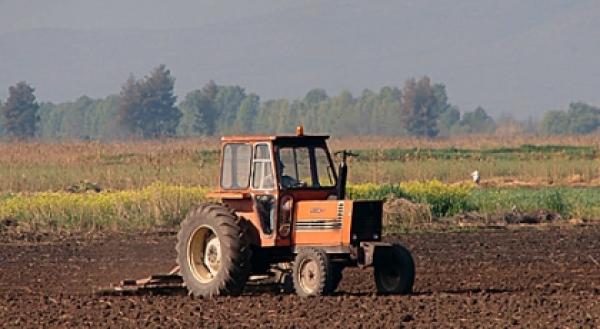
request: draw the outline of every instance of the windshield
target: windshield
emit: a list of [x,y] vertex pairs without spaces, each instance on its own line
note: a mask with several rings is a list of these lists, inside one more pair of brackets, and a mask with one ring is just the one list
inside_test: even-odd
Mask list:
[[335,175],[331,166],[330,160],[324,148],[317,146],[306,146],[298,147],[286,146],[279,148],[278,155],[279,160],[278,167],[282,188],[318,188],[331,187],[335,186]]

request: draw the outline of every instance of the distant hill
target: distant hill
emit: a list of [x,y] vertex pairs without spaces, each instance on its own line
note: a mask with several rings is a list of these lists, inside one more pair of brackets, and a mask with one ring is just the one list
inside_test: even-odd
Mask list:
[[364,88],[377,89],[384,85],[401,85],[410,76],[430,75],[434,81],[447,84],[450,101],[468,111],[481,104],[492,113],[511,112],[522,117],[565,106],[571,101],[580,100],[600,105],[600,3],[592,0],[573,1],[545,0],[521,1],[516,0],[438,1],[431,0],[359,2],[340,1],[310,2],[269,13],[204,25],[195,28],[150,30],[120,29],[85,30],[44,28],[0,34],[0,99],[6,98],[7,87],[19,80],[26,80],[35,86],[39,100],[63,101],[74,99],[84,94],[95,97],[116,93],[131,72],[140,77],[160,63],[166,64],[177,78],[176,89],[180,96],[212,79],[222,84],[238,84],[266,98],[303,96],[311,87],[323,87],[332,95],[343,89],[359,92]]

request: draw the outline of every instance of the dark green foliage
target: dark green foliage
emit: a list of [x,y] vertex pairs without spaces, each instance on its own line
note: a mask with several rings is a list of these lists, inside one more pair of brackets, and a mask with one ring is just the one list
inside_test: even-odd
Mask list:
[[361,189],[356,189],[352,187],[348,187],[347,194],[348,198],[352,199],[363,200],[386,200],[392,198],[408,198],[408,194],[399,186],[394,184],[383,184],[381,185],[375,185],[371,188]]
[[357,186],[350,185],[348,189],[348,198],[355,199],[385,200],[392,197],[397,198],[402,198],[429,205],[432,215],[436,217],[443,217],[452,216],[463,212],[476,211],[482,214],[492,214],[512,212],[523,212],[545,210],[560,214],[564,218],[597,219],[600,212],[600,189],[594,188],[554,187],[532,188],[473,188],[467,194],[455,192],[451,189],[444,191],[437,191],[433,189],[425,189],[409,192],[394,184],[385,184],[381,185]]
[[258,111],[260,100],[258,96],[254,94],[246,95],[245,90],[238,86],[220,86],[211,81],[201,90],[196,90],[187,94],[184,100],[180,105],[183,116],[178,129],[179,136],[205,136],[219,134],[242,133],[251,133]]
[[473,133],[489,133],[493,132],[496,128],[495,122],[486,112],[482,107],[478,107],[472,112],[468,112],[464,113],[463,117],[458,124],[458,125],[453,128],[453,132],[458,133],[466,134]]
[[180,105],[182,116],[180,124],[178,128],[180,136],[203,136],[215,134],[218,113],[215,102],[215,99],[218,92],[218,87],[212,80],[204,86],[202,90],[196,90],[187,94],[184,100]]
[[558,213],[564,218],[597,219],[600,212],[600,205],[597,201],[600,197],[600,189],[594,188],[553,187],[535,189],[529,188],[496,188],[476,189],[471,192],[469,198],[470,204],[481,213],[492,213],[510,211],[534,211],[542,209],[552,211]]
[[118,108],[118,123],[132,135],[144,138],[150,138],[174,136],[181,116],[180,112],[175,106],[176,98],[173,93],[174,79],[164,65],[160,65],[152,71],[150,75],[141,80],[136,80],[131,76],[122,88],[120,96],[120,100]]
[[426,77],[419,80],[409,79],[404,91],[392,86],[385,86],[378,91],[364,90],[358,97],[346,90],[335,96],[329,96],[324,89],[316,88],[309,91],[303,98],[294,100],[280,99],[261,101],[257,94],[248,94],[239,86],[225,86],[209,81],[203,88],[189,92],[176,109],[173,91],[174,79],[163,64],[153,70],[149,76],[139,80],[132,77],[123,85],[120,94],[101,99],[92,99],[84,95],[75,101],[57,104],[42,103],[39,112],[41,119],[38,135],[42,138],[61,139],[119,139],[131,137],[148,138],[178,136],[210,136],[230,134],[253,134],[294,133],[296,125],[303,124],[307,133],[327,133],[336,136],[366,135],[403,136],[409,135],[431,137],[438,135],[448,136],[460,121],[460,110],[448,102],[445,85],[433,83]]
[[466,211],[475,210],[468,199],[468,193],[462,193],[457,190],[448,189],[448,191],[442,191],[434,188],[428,189],[424,188],[410,192],[404,190],[400,185],[392,184],[372,185],[368,184],[367,186],[349,186],[347,194],[350,199],[375,200],[388,200],[392,198],[404,198],[411,201],[428,205],[432,215],[436,217],[445,217],[454,215]]
[[542,121],[540,127],[541,132],[547,134],[585,134],[597,131],[600,124],[600,108],[580,102],[569,104],[569,111],[553,111],[547,112]]
[[304,98],[303,102],[308,105],[310,106],[312,105],[316,105],[322,102],[327,100],[329,98],[325,90],[321,88],[317,88],[309,91]]
[[84,95],[74,102],[68,102],[59,104],[47,103],[41,103],[39,112],[40,118],[39,133],[39,137],[43,139],[69,139],[73,138],[84,139],[100,139],[104,140],[117,138],[121,135],[121,131],[115,120],[117,114],[118,100],[118,96],[113,95],[103,99],[92,99]]
[[457,124],[460,120],[460,110],[455,106],[449,103],[448,104],[448,99],[445,86],[442,84],[434,84],[432,88],[432,92],[435,99],[436,112],[438,113],[437,127],[439,130],[439,136],[448,136],[453,126]]
[[569,119],[567,114],[563,111],[550,111],[545,114],[543,119],[541,123],[541,131],[546,134],[552,135],[561,134],[566,134],[569,129]]
[[216,96],[214,99],[214,105],[217,111],[217,116],[216,129],[223,134],[229,134],[234,132],[234,125],[243,100],[246,98],[245,90],[238,86],[219,86]]
[[253,133],[253,122],[256,117],[260,103],[259,95],[254,94],[250,94],[244,98],[239,108],[233,128],[234,132],[242,134],[246,134]]
[[439,131],[438,126],[438,120],[441,105],[438,102],[428,77],[423,77],[418,81],[411,79],[407,80],[402,91],[402,96],[401,115],[403,120],[403,124],[407,132],[411,135],[425,137],[436,137]]
[[444,136],[448,136],[451,134],[452,128],[458,124],[460,120],[461,115],[459,109],[455,106],[450,105],[443,109],[440,113],[438,120],[438,126],[440,130],[439,135]]
[[594,132],[600,125],[600,108],[594,107],[587,104],[578,102],[570,104],[568,114],[570,120],[569,125],[569,132],[576,134],[584,134]]
[[435,159],[436,160],[468,159],[489,160],[528,160],[560,158],[577,159],[596,159],[598,155],[597,150],[591,146],[550,145],[523,145],[519,147],[504,147],[485,149],[469,149],[447,148],[443,149],[435,148],[415,148],[405,149],[399,148],[380,150],[355,150],[362,155],[353,161],[409,161]]
[[15,138],[22,139],[31,138],[35,136],[39,119],[38,111],[39,107],[34,95],[34,89],[25,82],[20,82],[13,86],[9,87],[9,95],[5,103],[1,108],[1,112],[3,120],[3,125],[4,135]]

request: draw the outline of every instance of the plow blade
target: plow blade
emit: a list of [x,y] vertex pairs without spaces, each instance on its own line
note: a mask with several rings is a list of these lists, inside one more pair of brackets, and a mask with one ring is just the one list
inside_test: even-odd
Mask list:
[[157,274],[141,279],[127,279],[122,281],[117,285],[111,285],[109,288],[100,290],[99,293],[103,295],[125,295],[148,294],[187,294],[187,290],[184,285],[182,277],[178,274],[179,270],[178,265],[166,274]]

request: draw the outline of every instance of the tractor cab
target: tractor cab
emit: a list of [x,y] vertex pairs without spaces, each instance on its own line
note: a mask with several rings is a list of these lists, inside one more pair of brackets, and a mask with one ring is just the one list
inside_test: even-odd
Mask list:
[[326,143],[329,136],[323,135],[304,135],[302,127],[298,127],[296,135],[270,136],[228,136],[222,138],[222,147],[221,170],[218,190],[210,196],[218,198],[254,223],[257,230],[257,243],[263,246],[290,245],[294,205],[303,200],[337,200],[344,197],[339,188],[338,177],[334,169],[334,163]]

